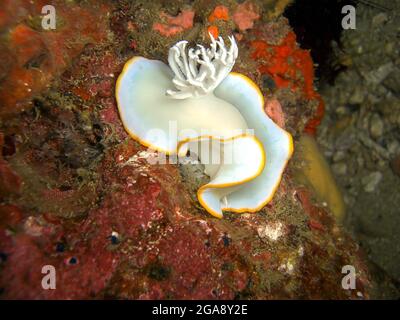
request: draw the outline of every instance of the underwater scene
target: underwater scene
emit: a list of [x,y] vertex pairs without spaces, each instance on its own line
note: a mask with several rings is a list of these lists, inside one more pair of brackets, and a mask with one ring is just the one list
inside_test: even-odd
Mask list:
[[[377,0],[0,0],[0,300],[351,300],[400,300],[400,1]],[[162,304],[153,314],[163,314]]]

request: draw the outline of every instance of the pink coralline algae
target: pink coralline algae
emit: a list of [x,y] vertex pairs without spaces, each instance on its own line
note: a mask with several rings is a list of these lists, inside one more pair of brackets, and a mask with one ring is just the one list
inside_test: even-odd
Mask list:
[[281,105],[277,99],[269,99],[271,100],[267,100],[265,106],[265,110],[268,116],[276,123],[282,128],[286,127],[285,126],[285,118],[284,114],[282,110],[282,106]]
[[260,18],[260,15],[258,14],[257,7],[251,2],[247,1],[242,4],[239,4],[236,9],[233,15],[233,19],[240,31],[244,31],[253,27],[254,23],[254,21]]
[[173,36],[185,30],[193,27],[193,21],[195,12],[191,10],[184,10],[175,17],[169,15],[163,12],[160,15],[161,19],[166,21],[166,23],[157,23],[159,22],[153,24],[153,30],[154,30],[165,36]]

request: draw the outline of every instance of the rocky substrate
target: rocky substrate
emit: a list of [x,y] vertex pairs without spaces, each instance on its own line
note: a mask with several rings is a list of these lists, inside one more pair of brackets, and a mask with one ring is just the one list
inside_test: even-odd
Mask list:
[[[176,165],[150,165],[147,161],[150,152],[126,134],[119,119],[114,94],[116,80],[125,62],[135,54],[165,61],[168,49],[181,38],[196,43],[208,43],[208,31],[226,36],[232,34],[237,38],[240,55],[233,70],[246,74],[260,86],[266,98],[266,112],[279,124],[292,133],[296,143],[304,131],[314,134],[323,114],[323,102],[313,86],[313,64],[308,51],[300,49],[286,19],[280,15],[289,1],[228,1],[224,7],[215,1],[122,1],[54,1],[60,23],[56,31],[40,30],[40,11],[43,1],[4,1],[0,10],[0,30],[5,37],[1,44],[2,65],[0,71],[1,120],[0,131],[0,292],[2,299],[80,299],[98,298],[157,299],[274,299],[278,298],[357,299],[370,297],[370,281],[363,254],[359,247],[337,224],[329,208],[317,202],[312,192],[294,181],[292,171],[301,164],[295,156],[290,163],[274,198],[266,207],[254,214],[227,214],[220,220],[209,215],[197,202],[193,185],[198,183],[193,174]],[[57,273],[56,290],[44,290],[41,285],[44,265],[53,265]],[[344,290],[342,286],[342,267],[353,265],[357,272],[355,290]]]
[[347,207],[347,218],[345,224],[354,234],[372,262],[378,285],[375,297],[392,298],[399,298],[400,270],[400,193],[400,60],[399,56],[400,50],[399,38],[400,36],[399,3],[394,1],[376,1],[369,5],[359,1],[357,7],[357,21],[356,30],[346,30],[342,31],[341,47],[336,46],[336,59],[337,67],[346,68],[336,79],[334,85],[326,85],[320,90],[326,103],[326,114],[318,133],[318,141],[323,147],[324,153],[331,165],[334,174],[342,190]]

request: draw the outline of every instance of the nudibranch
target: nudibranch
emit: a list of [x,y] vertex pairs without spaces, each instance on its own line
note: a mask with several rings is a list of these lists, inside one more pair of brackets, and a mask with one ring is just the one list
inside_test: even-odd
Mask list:
[[168,59],[169,66],[160,61],[152,60],[142,57],[134,57],[126,63],[117,81],[116,95],[120,117],[127,132],[135,139],[145,146],[168,155],[183,156],[190,152],[194,152],[204,166],[204,173],[210,177],[210,181],[198,189],[197,196],[200,203],[214,217],[222,218],[223,211],[238,212],[257,212],[271,200],[279,184],[285,167],[293,152],[292,136],[272,121],[264,111],[264,98],[256,84],[246,76],[231,71],[238,55],[238,50],[234,37],[229,37],[231,48],[227,49],[222,38],[214,39],[210,34],[211,40],[210,48],[205,48],[201,44],[187,50],[188,41],[180,41],[170,48]]

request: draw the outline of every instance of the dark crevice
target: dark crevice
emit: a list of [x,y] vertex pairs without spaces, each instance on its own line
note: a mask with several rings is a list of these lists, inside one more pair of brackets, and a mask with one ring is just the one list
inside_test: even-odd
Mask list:
[[348,5],[355,5],[355,1],[341,0],[297,0],[287,8],[284,15],[288,18],[290,24],[297,36],[297,41],[303,49],[307,49],[311,50],[311,54],[314,62],[319,66],[316,69],[316,76],[320,82],[327,82],[332,84],[338,73],[342,70],[335,67],[332,47],[332,43],[335,42],[340,46],[340,38],[342,30],[341,22],[344,15],[341,12],[343,6]]

